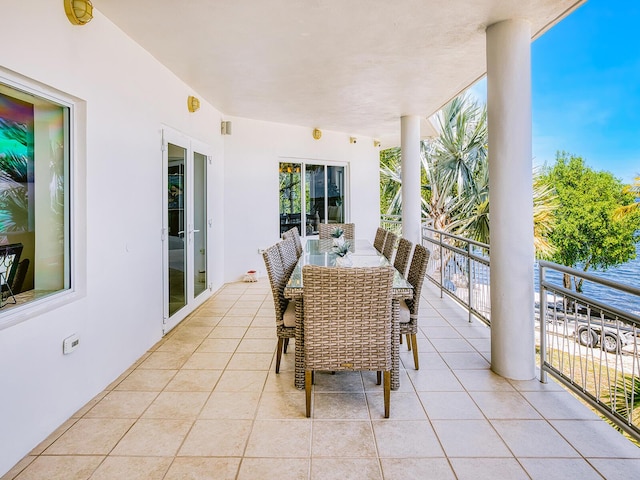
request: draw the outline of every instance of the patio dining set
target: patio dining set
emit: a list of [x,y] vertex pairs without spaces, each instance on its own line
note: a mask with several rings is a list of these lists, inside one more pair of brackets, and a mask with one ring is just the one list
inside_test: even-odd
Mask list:
[[[286,354],[290,338],[295,338],[295,386],[306,391],[306,416],[311,416],[311,395],[315,371],[369,370],[377,372],[377,384],[383,383],[385,419],[389,417],[390,403],[390,390],[397,390],[400,385],[400,346],[405,336],[408,349],[413,351],[414,367],[418,369],[417,323],[421,289],[429,257],[429,250],[382,228],[377,228],[374,243],[356,237],[354,223],[338,224],[319,224],[319,237],[306,240],[305,248],[296,227],[283,233],[282,240],[265,250],[263,256],[272,291],[276,315],[277,349],[275,372],[279,373],[282,354]],[[349,257],[349,263],[341,262],[342,254]]]

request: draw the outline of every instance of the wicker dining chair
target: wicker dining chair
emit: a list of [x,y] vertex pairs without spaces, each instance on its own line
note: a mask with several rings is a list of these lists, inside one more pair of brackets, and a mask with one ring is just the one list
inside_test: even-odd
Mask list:
[[331,235],[335,228],[339,227],[343,229],[344,233],[343,235],[345,239],[355,239],[355,223],[321,223],[318,225],[319,231],[319,239],[328,239],[332,238]]
[[295,337],[295,328],[296,324],[295,309],[295,301],[290,301],[284,297],[284,287],[286,284],[286,279],[279,248],[276,244],[264,250],[263,257],[265,265],[272,291],[276,317],[276,330],[278,341],[275,371],[279,374],[282,352],[286,353],[289,339]]
[[418,314],[419,304],[421,296],[421,291],[430,254],[429,250],[420,244],[416,244],[413,254],[407,278],[408,282],[413,286],[413,298],[400,301],[400,335],[406,335],[408,349],[413,350],[414,364],[416,370],[419,369],[418,351],[417,342]]
[[407,238],[402,237],[399,241],[394,261],[394,267],[404,276],[412,253],[413,243],[406,239]]
[[377,251],[378,250],[381,254],[383,251],[384,245],[388,231],[382,227],[378,227],[376,231],[375,239],[373,244]]
[[303,253],[303,249],[298,229],[299,228],[295,226],[290,229],[286,231],[282,235],[282,239],[285,240],[290,238],[294,239],[295,243],[296,252],[298,257]]
[[376,370],[379,385],[382,371],[384,378],[384,417],[389,418],[390,390],[390,373],[392,366],[391,332],[392,326],[392,289],[394,268],[390,266],[380,267],[329,267],[305,265],[302,271],[304,287],[303,301],[304,305],[304,350],[306,405],[306,416],[310,418],[313,371]]
[[396,246],[398,236],[392,232],[388,232],[385,241],[382,253],[390,262],[392,259],[393,253]]
[[278,248],[281,256],[283,266],[286,279],[285,280],[285,284],[290,277],[298,261],[299,257],[297,253],[296,247],[296,243],[294,238],[288,238],[277,243]]

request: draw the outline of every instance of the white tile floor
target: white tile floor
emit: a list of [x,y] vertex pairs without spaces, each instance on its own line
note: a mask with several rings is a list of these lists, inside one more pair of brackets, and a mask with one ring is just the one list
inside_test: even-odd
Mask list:
[[426,284],[421,305],[419,346],[421,370],[414,370],[412,356],[402,345],[401,389],[391,395],[391,418],[384,420],[382,393],[373,373],[317,374],[312,419],[305,418],[304,393],[293,388],[294,345],[284,357],[280,375],[274,374],[275,331],[272,299],[267,282],[228,284],[145,355],[137,363],[6,474],[2,479],[168,479],[388,479],[543,479],[640,478],[640,450],[555,383],[512,382],[489,371],[490,333],[482,324],[469,324],[466,315]]

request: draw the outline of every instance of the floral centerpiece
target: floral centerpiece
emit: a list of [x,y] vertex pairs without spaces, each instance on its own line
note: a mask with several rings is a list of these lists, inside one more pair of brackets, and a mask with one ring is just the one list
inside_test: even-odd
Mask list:
[[352,263],[350,256],[350,244],[348,241],[344,241],[342,244],[333,246],[333,251],[336,255],[336,266],[350,266]]
[[344,244],[345,243],[344,234],[344,230],[340,227],[336,227],[331,231],[331,235],[333,238],[333,245],[336,246],[340,246]]

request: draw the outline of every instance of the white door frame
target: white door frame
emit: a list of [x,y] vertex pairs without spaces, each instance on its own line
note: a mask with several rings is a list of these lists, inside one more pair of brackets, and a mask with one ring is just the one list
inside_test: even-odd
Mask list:
[[[207,157],[206,168],[206,188],[204,193],[207,198],[208,191],[210,166],[212,161],[212,149],[207,145],[189,137],[168,127],[163,126],[162,131],[162,229],[161,240],[163,244],[162,248],[163,276],[163,334],[167,333],[191,313],[208,298],[207,292],[211,292],[211,255],[206,256],[206,270],[208,277],[207,288],[194,298],[194,243],[193,239],[194,229],[194,178],[193,165],[194,153],[198,153]],[[172,144],[185,149],[184,180],[184,189],[186,193],[183,200],[185,214],[184,237],[184,246],[186,251],[185,268],[184,272],[186,284],[185,305],[170,316],[169,311],[169,240],[168,209],[169,195],[167,185],[167,178],[169,165],[168,152],[168,144]],[[212,219],[208,209],[209,205],[206,198],[203,203],[207,209],[206,218],[207,237],[205,251],[210,252]]]

